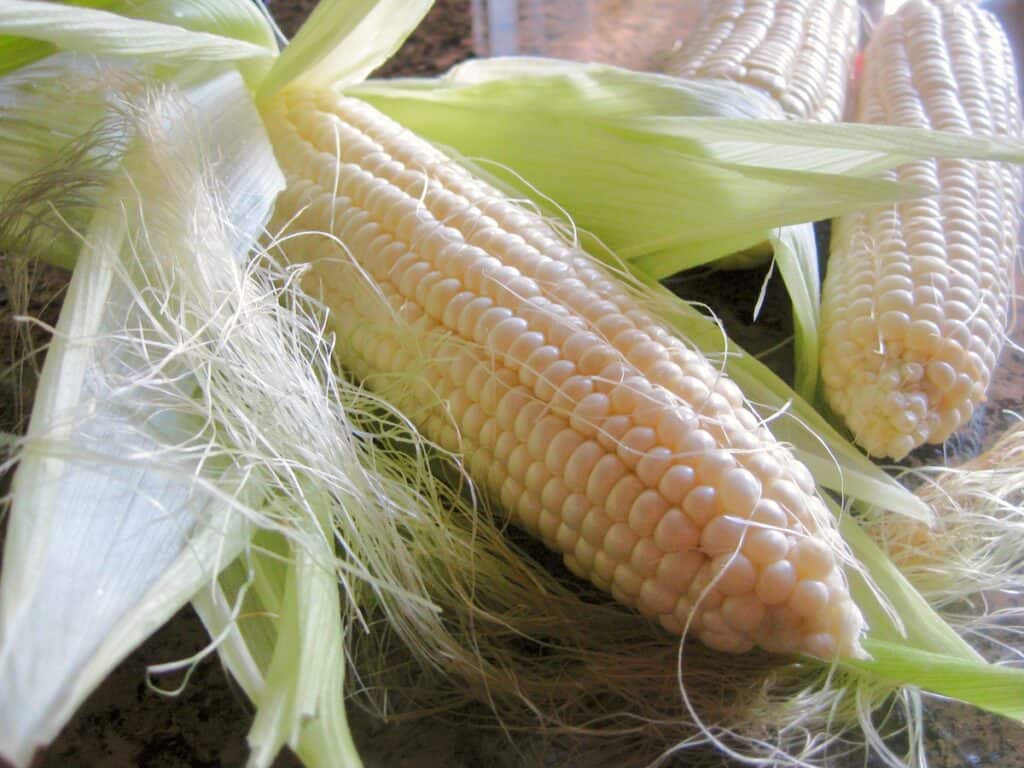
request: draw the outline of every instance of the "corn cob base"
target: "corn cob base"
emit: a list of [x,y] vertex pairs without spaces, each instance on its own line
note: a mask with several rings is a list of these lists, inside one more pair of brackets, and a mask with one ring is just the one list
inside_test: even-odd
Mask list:
[[283,95],[265,111],[268,129],[289,181],[272,224],[289,259],[311,264],[306,285],[331,308],[339,358],[349,370],[404,411],[436,443],[465,457],[470,476],[520,524],[561,554],[570,569],[676,633],[688,631],[713,648],[738,653],[754,647],[822,656],[858,655],[862,621],[835,555],[843,547],[809,473],[780,446],[746,406],[738,388],[703,357],[685,346],[638,304],[622,285],[581,251],[566,244],[551,227],[364,103],[325,92],[294,91]]

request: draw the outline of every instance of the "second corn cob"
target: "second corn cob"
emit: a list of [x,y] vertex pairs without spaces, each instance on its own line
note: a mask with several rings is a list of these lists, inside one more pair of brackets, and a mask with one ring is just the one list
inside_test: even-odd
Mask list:
[[[832,123],[843,118],[849,81],[859,38],[859,13],[857,0],[726,0],[706,4],[706,9],[698,25],[681,47],[669,57],[664,68],[667,73],[684,78],[726,80],[754,88],[769,95],[777,109],[760,116],[765,119],[787,117]],[[745,269],[758,267],[770,258],[771,250],[765,243],[758,247],[719,259],[715,265],[721,269]]]
[[765,91],[777,101],[787,116],[831,123],[843,117],[846,92],[859,36],[859,12],[856,0],[726,0],[711,3],[696,29],[667,63],[665,71],[681,77],[722,79],[742,83]]
[[[869,454],[900,459],[920,444],[942,442],[965,423],[983,400],[1003,342],[1012,292],[1020,223],[1021,179],[1016,167],[967,159],[912,162],[889,174],[894,180],[938,190],[938,194],[841,218],[835,222],[822,302],[822,375],[827,399]],[[1015,68],[1009,44],[997,20],[973,3],[913,0],[878,25],[867,50],[857,112],[858,121],[957,132],[1019,137],[1023,135]]]
[[266,123],[290,184],[279,200],[273,226],[294,234],[281,243],[290,260],[310,263],[309,288],[331,308],[340,359],[354,374],[399,406],[441,446],[465,456],[470,475],[524,527],[563,555],[567,567],[677,633],[687,629],[712,648],[738,653],[758,645],[771,651],[856,656],[864,620],[850,597],[842,566],[845,550],[809,472],[775,441],[722,372],[671,334],[624,287],[581,251],[567,245],[543,219],[517,205],[366,104],[331,92],[288,91],[267,108]]

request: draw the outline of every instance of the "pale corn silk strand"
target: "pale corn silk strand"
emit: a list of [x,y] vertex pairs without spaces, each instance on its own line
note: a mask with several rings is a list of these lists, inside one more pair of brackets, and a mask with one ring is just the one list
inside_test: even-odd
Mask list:
[[[457,653],[425,655],[422,636],[404,635],[400,602],[381,604],[382,631],[397,631],[399,642],[384,642],[372,633],[352,635],[356,673],[371,708],[397,718],[442,711],[468,718],[487,718],[478,707],[482,701],[506,731],[592,747],[588,761],[629,759],[632,764],[687,748],[715,745],[704,757],[719,761],[723,748],[756,763],[810,765],[869,744],[890,763],[900,762],[882,749],[878,729],[889,731],[914,722],[913,695],[899,697],[894,705],[903,715],[873,720],[872,711],[888,694],[816,662],[786,663],[758,652],[725,658],[691,642],[684,648],[632,613],[610,605],[583,584],[561,581],[559,564],[541,554],[555,574],[529,569],[516,537],[504,538],[505,514],[477,515],[470,509],[452,515],[475,540],[472,557],[445,557],[443,551],[420,550],[426,567],[439,576],[429,584]],[[384,228],[409,228],[452,183],[464,184],[463,174],[442,156],[418,146],[404,155],[397,127],[373,126],[370,147],[361,134],[379,119],[367,106],[324,93],[295,96],[297,112],[342,110],[359,130],[338,119],[322,121],[312,151],[292,125],[281,101],[268,107],[268,126],[291,178],[270,230],[289,258],[312,263],[307,287],[332,307],[341,358],[371,387],[391,402],[399,403],[441,443],[441,454],[462,461],[505,510],[518,508],[487,454],[498,446],[478,442],[456,410],[473,408],[445,379],[469,354],[478,356],[459,378],[477,376],[486,390],[488,356],[471,336],[458,342],[449,334],[429,334],[429,317],[398,292],[424,293],[440,283],[414,264],[408,274],[354,261],[370,243],[400,260],[405,250]],[[429,229],[440,238],[442,224],[456,226],[480,243],[493,235],[486,223],[490,216],[537,225],[529,212],[498,202],[495,189],[470,181]],[[694,608],[675,618],[640,600],[641,608],[678,633],[713,599],[721,578],[716,573],[690,584]],[[383,183],[359,205],[352,204],[353,176],[366,183],[376,174],[413,177],[404,194]],[[521,514],[516,523],[537,530],[552,548],[559,548],[558,524],[525,521]],[[612,568],[607,577],[590,577],[625,602],[636,603]],[[405,199],[408,216],[401,223],[367,212]],[[844,562],[850,559],[827,519],[815,518]],[[551,248],[559,238],[547,228],[520,230]],[[585,574],[579,555],[588,551],[573,548],[565,564]],[[565,316],[556,304],[540,303],[544,319]],[[907,753],[916,761],[919,731],[911,726]],[[577,251],[575,268],[595,270],[596,266]],[[527,281],[508,288],[516,299],[531,289]],[[432,233],[404,232],[421,247]],[[530,423],[545,416],[522,404]],[[359,310],[354,312],[339,303],[339,292]],[[735,456],[751,455],[751,447],[736,446]],[[624,447],[621,435],[612,435],[611,447]],[[725,553],[723,573],[737,555]]]
[[[922,443],[941,443],[968,420],[984,398],[1004,340],[1017,258],[1022,187],[1019,169],[1000,163],[950,159],[915,161],[887,174],[893,179],[938,190],[938,194],[842,217],[835,223],[822,300],[822,374],[825,396],[869,454],[900,459]],[[1021,136],[1022,124],[1012,52],[996,18],[969,2],[932,3],[913,0],[879,23],[867,49],[857,112],[858,121],[996,135]]]
[[954,468],[919,468],[910,472],[919,485],[916,491],[936,511],[937,523],[933,530],[890,516],[876,516],[868,520],[868,530],[917,589],[954,628],[979,648],[992,661],[1024,663],[1024,605],[1019,601],[1024,589],[1024,421],[1018,420],[982,454]]

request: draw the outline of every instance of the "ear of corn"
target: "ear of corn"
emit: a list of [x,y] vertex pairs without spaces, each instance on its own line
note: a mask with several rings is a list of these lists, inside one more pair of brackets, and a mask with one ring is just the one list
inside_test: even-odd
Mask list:
[[[844,418],[858,442],[872,455],[901,458],[920,444],[942,442],[969,419],[984,396],[1003,342],[1011,293],[1020,222],[1021,179],[1017,168],[990,162],[946,159],[914,161],[889,174],[892,179],[939,189],[934,196],[842,217],[835,224],[822,305],[824,390],[830,406]],[[880,23],[867,50],[857,112],[860,121],[957,132],[1020,137],[1022,126],[1012,54],[997,20],[970,2],[936,3],[914,0]]]
[[[747,407],[737,386],[650,316],[617,281],[579,250],[568,246],[539,217],[526,212],[365,103],[326,92],[291,91],[267,110],[268,129],[290,182],[278,203],[274,226],[329,234],[297,236],[284,243],[290,259],[312,263],[309,286],[331,307],[342,362],[371,387],[382,390],[444,448],[464,454],[470,475],[524,527],[563,555],[567,567],[678,634],[688,629],[712,648],[741,653],[757,644],[771,651],[857,656],[862,623],[835,553],[844,551],[810,474],[781,447]],[[423,375],[396,388],[388,383],[414,370]]]
[[757,88],[772,96],[788,116],[833,123],[843,117],[846,91],[859,34],[859,12],[856,0],[728,0],[710,4],[698,27],[668,62],[665,70],[681,77],[729,80]]

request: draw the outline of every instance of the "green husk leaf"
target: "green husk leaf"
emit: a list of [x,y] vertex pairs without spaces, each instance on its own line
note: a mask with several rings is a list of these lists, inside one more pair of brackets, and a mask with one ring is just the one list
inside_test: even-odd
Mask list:
[[[255,701],[265,686],[264,674],[276,642],[276,635],[271,618],[264,616],[263,608],[254,604],[248,594],[249,582],[244,565],[245,557],[239,557],[221,571],[217,578],[204,585],[192,598],[192,605],[211,638],[217,643],[216,650],[221,661],[249,699]],[[246,616],[240,617],[240,610],[245,610]]]
[[863,570],[847,569],[851,593],[868,623],[869,631],[862,645],[872,658],[845,660],[840,663],[869,677],[894,686],[910,685],[931,693],[954,698],[987,711],[1024,721],[1024,670],[985,662],[980,655],[943,619],[863,530],[853,514],[840,514],[840,531]]
[[655,73],[639,72],[610,65],[528,56],[512,56],[470,60],[460,63],[438,78],[396,78],[385,81],[370,81],[359,92],[374,91],[377,85],[392,86],[400,91],[420,91],[424,99],[449,103],[474,100],[478,89],[462,90],[474,86],[492,86],[499,89],[508,88],[512,100],[530,97],[520,92],[520,79],[559,77],[565,79],[573,90],[584,94],[589,111],[603,119],[633,119],[638,115],[710,116],[750,119],[782,118],[785,114],[774,100],[759,90],[727,81],[691,80]]
[[[813,224],[783,226],[763,233],[760,239],[769,245],[791,300],[794,326],[794,363],[795,371],[793,388],[801,397],[809,402],[815,401],[818,378],[818,316],[820,305],[820,283],[817,246]],[[674,275],[678,264],[669,254],[645,261],[644,267],[649,277],[658,280]],[[757,256],[742,253],[729,257],[729,269],[742,268],[748,264],[756,264],[765,260],[767,249],[759,248],[752,252]],[[762,307],[760,298],[752,313],[755,321]]]
[[251,700],[257,700],[264,690],[266,673],[273,658],[279,632],[276,617],[280,615],[288,573],[289,543],[283,535],[266,530],[256,530],[246,551],[218,574],[217,578],[193,597],[193,605],[212,638],[219,638],[218,654]]
[[[543,87],[549,84],[562,85],[556,78],[531,78],[516,82],[426,92],[421,88],[404,90],[392,83],[373,82],[349,90],[422,136],[452,149],[454,158],[469,158],[552,214],[565,213],[580,227],[592,232],[621,257],[639,262],[650,273],[666,276],[763,242],[766,230],[907,197],[912,190],[887,182],[730,164],[714,160],[699,144],[630,131],[592,111],[588,92]],[[533,101],[534,87],[546,97]],[[549,204],[554,199],[563,211]]]
[[[72,142],[95,130],[102,119],[111,112],[115,98],[124,97],[123,91],[129,79],[142,77],[142,70],[129,64],[110,59],[59,54],[23,68],[0,79],[0,194],[6,194],[12,185],[37,174],[55,162]],[[80,171],[84,158],[75,163],[74,171]]]
[[331,85],[344,86],[360,82],[393,55],[431,7],[431,0],[321,0],[262,82],[259,93],[260,98],[267,98],[289,83],[314,87]]
[[[870,628],[870,636],[876,640],[902,644],[927,652],[975,662],[981,662],[981,656],[944,621],[891,562],[887,556],[866,534],[851,514],[841,514],[839,522],[841,534],[871,579],[870,585],[861,573],[849,572],[851,593],[864,614]],[[880,602],[876,588],[885,598],[887,605]]]
[[[29,38],[6,35],[0,35],[0,75],[13,71],[47,56],[57,53],[58,49],[53,44]],[[122,0],[68,0],[63,4],[71,6],[81,6],[99,9],[109,9],[118,4]]]
[[601,65],[535,60],[529,63],[499,59],[464,63],[439,80],[370,81],[346,90],[368,101],[419,134],[481,164],[480,157],[509,171],[492,170],[543,207],[553,198],[578,226],[593,233],[622,258],[635,261],[650,274],[663,275],[704,263],[761,242],[767,229],[826,218],[925,192],[861,176],[936,152],[999,159],[1022,158],[1022,143],[847,124],[823,126],[746,117],[757,109],[741,103],[750,97],[735,88],[725,97],[721,84],[683,81]]
[[256,63],[245,71],[249,78],[257,78],[269,65],[260,62],[276,55],[277,51],[270,24],[249,0],[199,0],[186,6],[172,0],[150,0],[136,4],[123,0],[75,5],[38,0],[5,0],[0,9],[0,75],[59,50],[150,60],[165,65],[173,63],[218,62]]
[[[94,209],[128,141],[128,132],[117,105],[132,103],[145,88],[145,71],[123,60],[58,53],[0,79],[0,252],[22,261],[38,259],[70,270],[81,248],[81,233],[85,230]],[[17,289],[8,285],[8,291],[16,295]]]
[[324,539],[323,532],[312,540],[323,542],[319,550],[306,544],[293,551],[286,577],[284,599],[278,614],[276,645],[266,672],[266,684],[254,699],[258,708],[248,739],[252,752],[248,764],[254,768],[267,768],[285,743],[302,753],[308,766],[360,766],[361,762],[348,728],[344,707],[345,664],[342,609],[337,577],[333,565],[334,553],[329,528]]
[[1024,162],[1024,142],[1010,137],[959,134],[895,126],[839,123],[821,123],[789,120],[772,123],[762,121],[751,131],[731,120],[721,120],[711,116],[698,121],[680,119],[676,116],[658,116],[649,114],[634,118],[647,131],[700,141],[713,149],[714,156],[724,161],[747,165],[762,165],[766,160],[761,144],[766,143],[774,147],[774,155],[766,167],[782,166],[790,169],[869,176],[922,157],[967,158],[1015,163]]
[[844,666],[896,686],[911,684],[931,693],[965,702],[984,710],[1024,722],[1024,670],[1015,668],[932,653],[868,637],[863,644],[873,658],[867,661],[855,660],[843,662]]

